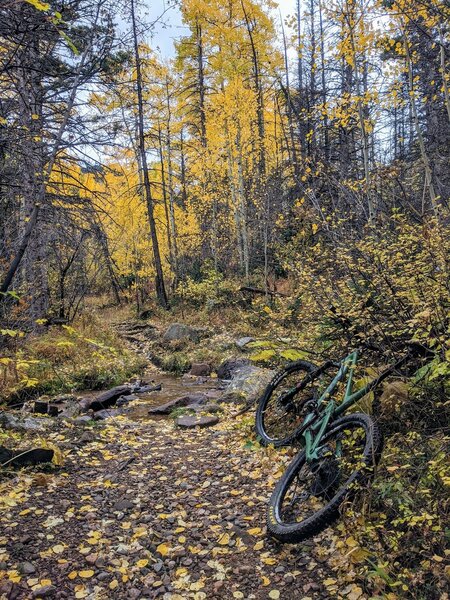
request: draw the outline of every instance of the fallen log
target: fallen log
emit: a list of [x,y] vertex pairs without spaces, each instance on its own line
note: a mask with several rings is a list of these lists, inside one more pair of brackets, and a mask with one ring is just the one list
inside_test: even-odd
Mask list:
[[252,287],[250,286],[241,286],[240,289],[241,292],[246,292],[254,294],[263,295],[275,296],[288,297],[288,295],[281,292],[261,289]]

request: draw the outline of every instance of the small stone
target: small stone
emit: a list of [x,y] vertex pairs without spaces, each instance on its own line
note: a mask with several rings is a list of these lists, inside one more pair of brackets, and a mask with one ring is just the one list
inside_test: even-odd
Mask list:
[[46,585],[34,590],[32,596],[34,598],[44,598],[53,596],[56,592],[57,590],[55,586],[53,585]]
[[32,563],[26,561],[21,563],[20,564],[18,568],[20,573],[24,575],[28,575],[36,572],[36,569]]
[[97,577],[96,577],[98,581],[103,582],[101,581],[106,581],[110,576],[111,574],[107,572],[103,571],[98,574]]
[[157,573],[159,573],[163,567],[163,563],[162,562],[158,562],[153,565],[153,570]]
[[91,553],[85,557],[86,562],[91,565],[96,564],[97,558],[98,560],[98,555],[95,553]]
[[113,506],[113,511],[119,511],[121,512],[134,508],[134,503],[129,500],[125,499],[123,499],[119,501]]
[[183,416],[176,419],[176,425],[179,427],[188,429],[197,427],[204,428],[209,427],[215,425],[219,422],[219,418],[217,416],[203,417],[199,417],[195,416],[191,417],[187,416]]

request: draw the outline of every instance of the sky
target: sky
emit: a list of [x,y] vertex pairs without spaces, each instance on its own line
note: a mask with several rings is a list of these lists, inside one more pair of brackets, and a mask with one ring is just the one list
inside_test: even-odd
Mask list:
[[[177,8],[172,7],[167,10],[164,18],[159,21],[155,26],[152,39],[152,45],[154,49],[159,48],[163,57],[172,57],[174,54],[174,41],[183,35],[187,33],[187,29],[182,24],[180,12]],[[169,3],[163,0],[145,0],[147,22],[151,22],[157,20],[164,12]],[[284,19],[288,15],[293,15],[295,12],[296,0],[281,0],[279,3],[279,8]]]

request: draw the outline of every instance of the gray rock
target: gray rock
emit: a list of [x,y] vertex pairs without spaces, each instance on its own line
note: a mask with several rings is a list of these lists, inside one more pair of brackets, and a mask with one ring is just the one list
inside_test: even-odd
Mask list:
[[251,337],[247,336],[245,337],[239,338],[239,339],[235,341],[236,346],[242,350],[251,342],[255,341],[255,339]]
[[118,511],[123,512],[130,509],[134,508],[134,503],[129,500],[125,498],[120,500],[113,506],[113,511]]
[[198,406],[207,401],[207,398],[205,394],[197,393],[199,394],[191,394],[177,398],[166,403],[162,405],[154,407],[149,410],[149,414],[162,415],[167,415],[171,413],[175,409],[184,407],[193,406]]
[[219,422],[219,418],[216,416],[207,416],[203,417],[193,416],[182,416],[176,419],[176,425],[182,428],[188,429],[198,427],[202,428],[209,427],[215,425]]
[[43,586],[38,588],[33,591],[32,596],[34,598],[44,598],[53,596],[56,593],[57,589],[54,585],[46,585],[48,586]]
[[197,329],[184,324],[174,323],[167,329],[163,336],[163,340],[166,342],[177,340],[188,339],[197,343],[198,343],[200,339],[200,335]]
[[0,415],[0,427],[1,427],[7,430],[26,431],[44,431],[47,426],[51,424],[50,420],[45,418],[25,417],[25,418],[17,416],[14,414],[6,412],[2,412]]
[[240,369],[245,366],[250,365],[249,359],[237,357],[233,357],[228,359],[221,363],[217,370],[217,375],[219,379],[223,379],[228,380],[232,379],[235,373]]
[[62,410],[59,414],[59,418],[73,418],[78,417],[81,411],[81,407],[79,401],[75,398],[76,399],[69,400],[63,404]]
[[224,394],[221,399],[223,401],[231,400],[234,398],[239,397],[248,401],[255,399],[261,395],[274,375],[275,371],[250,365],[246,365],[236,370],[230,383],[227,387]]
[[25,562],[20,563],[18,568],[20,573],[24,575],[28,575],[36,572],[36,569],[33,564],[27,561],[23,561]]
[[93,421],[93,417],[89,415],[83,415],[74,419],[73,422],[80,425],[92,422]]
[[73,402],[77,401],[77,397],[73,394],[64,394],[56,396],[52,399],[52,403],[64,403]]

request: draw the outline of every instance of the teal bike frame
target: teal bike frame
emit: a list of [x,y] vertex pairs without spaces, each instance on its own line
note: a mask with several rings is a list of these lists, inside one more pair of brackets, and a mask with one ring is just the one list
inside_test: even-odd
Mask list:
[[[354,350],[340,362],[337,374],[317,401],[316,410],[305,417],[300,435],[302,444],[305,448],[306,460],[310,463],[320,458],[321,441],[330,422],[345,413],[347,409],[369,393],[387,377],[404,364],[412,356],[409,352],[393,365],[385,370],[378,376],[353,393],[353,376],[360,350]],[[344,396],[341,402],[337,403],[332,396],[338,385],[347,378]],[[319,368],[317,372],[324,371],[329,367],[333,366],[333,362],[329,362]]]

